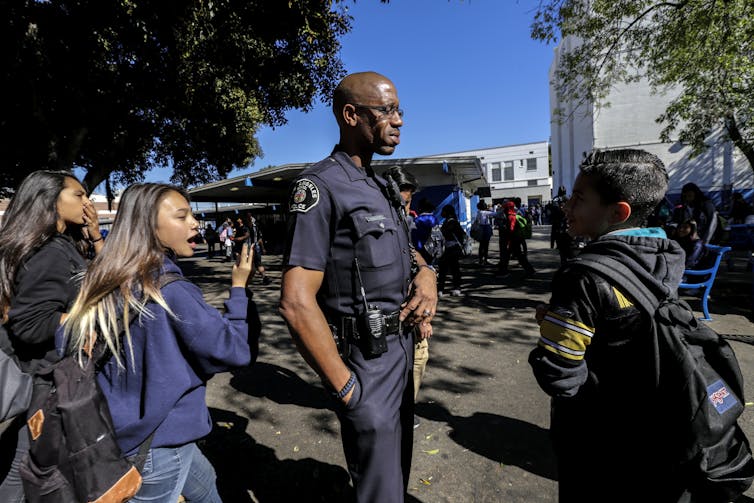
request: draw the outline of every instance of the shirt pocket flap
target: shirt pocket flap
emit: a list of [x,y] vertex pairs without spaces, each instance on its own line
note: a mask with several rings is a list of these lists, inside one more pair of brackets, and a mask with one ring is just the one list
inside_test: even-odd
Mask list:
[[378,238],[387,231],[396,232],[396,225],[390,217],[382,214],[368,214],[364,213],[356,215],[353,220],[357,239],[360,239],[368,235]]

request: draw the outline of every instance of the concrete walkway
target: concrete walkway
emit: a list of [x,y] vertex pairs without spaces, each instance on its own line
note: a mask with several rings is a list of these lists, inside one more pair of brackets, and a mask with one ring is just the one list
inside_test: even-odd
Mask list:
[[[525,280],[521,269],[513,266],[511,277],[504,281],[494,276],[494,267],[477,267],[475,257],[463,260],[463,296],[442,298],[430,347],[430,360],[416,409],[422,423],[415,431],[414,458],[410,481],[411,502],[557,502],[556,474],[548,436],[549,398],[538,389],[526,360],[538,337],[538,329],[533,317],[535,305],[548,300],[550,279],[559,262],[556,250],[550,250],[547,228],[538,228],[529,243],[530,259],[538,274]],[[209,385],[208,400],[216,427],[201,446],[217,469],[221,495],[226,502],[346,502],[350,491],[339,435],[339,425],[319,380],[300,357],[277,310],[280,281],[280,256],[265,256],[265,263],[274,282],[264,287],[256,277],[252,286],[262,319],[263,335],[258,363],[250,368],[214,377]],[[733,271],[723,271],[710,305],[716,331],[754,337],[754,325],[747,319],[752,276],[743,270],[743,262],[737,262]],[[220,308],[230,282],[230,264],[208,259],[200,245],[196,258],[180,261],[185,273],[202,288],[208,301]],[[754,346],[733,341],[748,384],[754,381]],[[754,412],[748,406],[741,422],[749,437],[754,439]],[[497,251],[493,239],[490,256],[496,263]],[[692,308],[701,309],[699,301],[691,300]]]

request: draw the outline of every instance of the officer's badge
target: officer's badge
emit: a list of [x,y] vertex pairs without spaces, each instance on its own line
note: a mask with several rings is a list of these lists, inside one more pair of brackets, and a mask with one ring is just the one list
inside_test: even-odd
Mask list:
[[305,178],[297,181],[291,192],[289,207],[289,212],[296,212],[305,213],[317,205],[319,201],[320,195],[318,187],[310,180]]

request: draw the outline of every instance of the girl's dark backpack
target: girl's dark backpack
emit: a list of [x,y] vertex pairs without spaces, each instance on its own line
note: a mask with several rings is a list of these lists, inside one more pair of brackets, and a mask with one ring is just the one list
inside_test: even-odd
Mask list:
[[11,419],[27,410],[31,396],[32,388],[32,376],[23,372],[19,366],[14,354],[12,345],[4,326],[0,323],[0,423]]
[[57,363],[38,372],[35,381],[27,423],[29,428],[30,442],[29,454],[24,460],[20,470],[27,501],[31,503],[58,502],[62,503],[81,502],[121,503],[127,501],[137,493],[141,485],[141,476],[137,466],[123,458],[114,435],[114,428],[106,400],[96,381],[95,363],[91,360],[82,368],[73,356],[67,356]]
[[[106,399],[97,382],[97,372],[112,356],[108,350],[96,350],[104,344],[95,344],[95,356],[87,360],[82,368],[74,355],[68,354],[56,363],[37,372],[27,418],[30,440],[30,449],[20,468],[26,499],[28,503],[71,503],[76,502],[125,503],[139,491],[142,479],[140,472],[151,444],[154,433],[141,445],[137,454],[124,459],[116,440],[112,420]],[[160,288],[184,278],[180,275],[171,273],[160,276]]]

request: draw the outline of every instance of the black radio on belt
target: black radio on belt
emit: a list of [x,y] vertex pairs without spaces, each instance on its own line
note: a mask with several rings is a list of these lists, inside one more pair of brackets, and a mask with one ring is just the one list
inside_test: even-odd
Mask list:
[[359,316],[359,334],[362,345],[362,350],[374,356],[387,352],[387,328],[384,315],[378,306],[368,304],[357,258],[354,258],[354,264],[356,271],[365,310],[363,314]]

